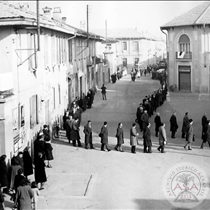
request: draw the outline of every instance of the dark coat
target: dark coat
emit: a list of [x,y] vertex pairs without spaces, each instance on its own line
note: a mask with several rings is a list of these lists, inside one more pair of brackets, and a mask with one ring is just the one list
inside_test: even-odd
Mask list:
[[143,107],[142,109],[139,107],[137,108],[136,117],[138,121],[138,124],[140,124],[142,120],[141,121],[141,117],[143,113]]
[[45,142],[45,156],[46,160],[53,160],[54,159],[53,156],[53,152],[52,154],[53,148],[51,144],[52,143]]
[[79,140],[80,139],[79,132],[79,123],[78,125],[79,120],[78,122],[74,121],[72,123],[71,138],[71,140]]
[[144,113],[143,113],[141,118],[142,122],[143,129],[145,129],[147,126],[148,121],[149,123],[149,115]]
[[159,130],[160,125],[161,127],[161,120],[160,116],[157,115],[154,120],[155,124],[155,131],[158,132]]
[[0,192],[0,210],[4,210],[3,205],[4,201],[4,197],[1,191]]
[[207,140],[210,144],[210,125],[207,126],[206,137],[206,142]]
[[108,144],[108,128],[103,125],[101,129],[101,132],[100,132],[102,135],[101,139],[101,143],[106,144]]
[[175,115],[172,115],[170,119],[170,131],[172,132],[176,132],[178,128],[177,120]]
[[120,145],[124,144],[124,133],[122,128],[118,127],[117,129],[116,136],[117,140],[117,144]]
[[8,185],[8,181],[7,176],[8,178],[8,172],[5,160],[0,160],[0,181],[1,187],[7,187]]
[[24,174],[25,176],[29,176],[29,175],[33,174],[32,157],[31,159],[31,157],[28,151],[29,150],[25,150],[23,153],[24,170]]
[[71,140],[71,136],[72,128],[73,120],[71,120],[67,119],[66,124],[66,135],[69,140]]
[[45,165],[44,160],[43,158],[37,157],[35,164],[35,179],[36,183],[42,183],[47,181],[45,169]]
[[85,134],[85,144],[90,144],[88,143],[92,142],[92,128],[90,128],[88,124],[84,127],[84,130],[83,130]]
[[43,155],[44,160],[45,158],[45,142],[42,140],[36,139],[38,140],[34,141],[34,159],[35,161],[37,157],[39,152],[41,152]]
[[27,179],[22,175],[17,174],[15,177],[14,184],[14,189],[17,190],[17,189],[20,185],[22,180]]
[[144,143],[146,147],[148,147],[152,146],[151,137],[151,132],[149,128],[147,126],[146,128],[143,135]]
[[182,132],[182,133],[186,133],[189,125],[189,120],[188,116],[185,116],[183,119]]

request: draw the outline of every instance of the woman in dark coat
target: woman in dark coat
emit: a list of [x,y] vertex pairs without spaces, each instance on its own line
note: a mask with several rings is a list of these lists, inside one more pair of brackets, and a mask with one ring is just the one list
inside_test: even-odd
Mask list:
[[43,131],[44,137],[45,155],[46,155],[45,157],[47,161],[47,163],[46,167],[51,168],[52,168],[52,167],[49,162],[49,161],[54,159],[53,156],[53,152],[52,154],[53,148],[51,144],[49,130],[47,125],[44,125]]
[[8,181],[7,176],[8,178],[8,172],[6,163],[5,159],[6,161],[6,155],[2,155],[0,158],[0,182],[1,188],[7,188],[8,186]]
[[207,142],[208,142],[210,148],[210,120],[208,121],[207,122],[206,129],[202,144],[201,145],[201,149],[203,149],[203,144]]
[[31,157],[28,150],[30,149],[27,147],[26,147],[23,152],[23,156],[24,168],[24,174],[26,177],[32,174],[33,174],[32,158]]
[[149,123],[148,123],[144,133],[143,135],[144,143],[144,153],[152,153],[151,148],[152,147],[151,134],[150,128],[151,124]]
[[118,124],[117,133],[116,131],[117,145],[115,146],[115,150],[118,151],[123,152],[122,145],[123,143],[124,145],[124,136],[123,127],[122,129],[123,125],[121,122]]
[[38,135],[37,140],[34,141],[34,162],[38,156],[38,153],[42,153],[44,161],[45,159],[45,147],[44,136],[43,132],[40,132]]
[[171,117],[170,120],[170,124],[171,138],[175,138],[175,133],[177,132],[178,126],[176,116],[176,112],[174,112]]
[[108,145],[108,132],[107,123],[105,120],[103,127],[102,125],[101,131],[99,135],[101,138],[101,151],[105,151],[104,147],[106,147],[106,148],[108,152],[111,151],[111,150]]
[[160,114],[158,111],[154,120],[155,124],[155,136],[158,137],[158,135],[159,129],[161,125],[161,121]]
[[44,182],[48,181],[47,180],[45,169],[45,165],[42,153],[40,152],[39,152],[35,162],[35,182],[37,183],[38,187],[40,183],[40,188],[38,189],[42,190],[43,188]]
[[94,149],[92,142],[92,134],[91,121],[89,120],[87,124],[84,126],[84,130],[83,130],[85,134],[85,148],[88,149],[88,144],[90,147],[90,149]]

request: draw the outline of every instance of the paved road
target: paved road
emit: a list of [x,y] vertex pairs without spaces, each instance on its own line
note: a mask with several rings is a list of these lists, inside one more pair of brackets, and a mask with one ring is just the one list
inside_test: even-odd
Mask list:
[[[102,101],[100,90],[97,92],[92,109],[86,111],[82,117],[82,126],[90,119],[92,122],[95,150],[87,150],[73,147],[65,141],[59,140],[53,142],[55,160],[52,161],[53,169],[46,169],[48,176],[48,180],[41,194],[38,205],[39,209],[142,209],[147,210],[151,209],[156,210],[162,209],[171,210],[178,210],[165,197],[163,191],[163,177],[172,166],[178,163],[187,162],[193,163],[204,169],[210,179],[210,150],[207,146],[204,150],[199,149],[200,141],[200,118],[205,110],[210,117],[209,101],[203,98],[198,94],[171,93],[164,105],[157,110],[160,114],[163,121],[167,123],[166,127],[168,135],[168,143],[166,153],[162,154],[157,151],[158,140],[154,135],[154,116],[150,119],[152,127],[153,154],[148,154],[142,153],[142,140],[140,139],[141,145],[137,149],[137,154],[130,154],[129,137],[129,130],[131,125],[134,121],[137,107],[144,97],[159,88],[159,82],[150,79],[150,77],[143,77],[134,82],[130,82],[130,76],[128,75],[116,83],[107,85],[107,96],[108,100]],[[185,112],[188,111],[190,116],[194,119],[195,123],[196,141],[191,152],[183,149],[184,140],[180,138],[181,134],[180,129],[175,140],[170,139],[168,119],[169,120],[171,114],[175,109],[177,113],[177,117],[181,128],[182,119]],[[123,122],[125,135],[124,153],[114,151],[108,152],[104,152],[100,151],[100,142],[98,134],[104,121],[108,121],[109,137],[109,143],[113,150],[116,143],[115,136],[118,122]],[[209,209],[210,203],[210,196],[209,192],[207,198],[198,206],[193,209]],[[81,129],[81,136],[83,140],[82,128]]]

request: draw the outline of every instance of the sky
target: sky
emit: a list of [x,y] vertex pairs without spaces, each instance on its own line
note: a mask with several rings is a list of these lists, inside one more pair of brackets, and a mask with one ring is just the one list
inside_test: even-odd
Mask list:
[[[39,0],[40,13],[42,13],[42,9],[46,6],[53,8],[56,7],[60,7],[62,12],[62,16],[67,17],[67,23],[75,27],[80,28],[80,22],[82,21],[87,22],[87,4],[89,9],[89,30],[100,29],[105,28],[105,21],[107,21],[107,30],[110,28],[136,28],[139,32],[144,31],[150,32],[150,33],[164,37],[164,34],[160,30],[160,26],[162,26],[176,17],[186,12],[200,4],[205,1],[45,1]],[[31,10],[35,12],[36,6],[36,1],[24,1],[24,3],[28,3]],[[10,1],[18,3],[16,2],[22,3],[23,1]]]

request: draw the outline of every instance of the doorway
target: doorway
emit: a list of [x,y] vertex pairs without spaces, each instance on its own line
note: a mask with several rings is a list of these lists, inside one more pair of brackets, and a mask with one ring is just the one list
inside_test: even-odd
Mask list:
[[191,91],[191,66],[178,66],[179,72],[179,90],[182,91]]

